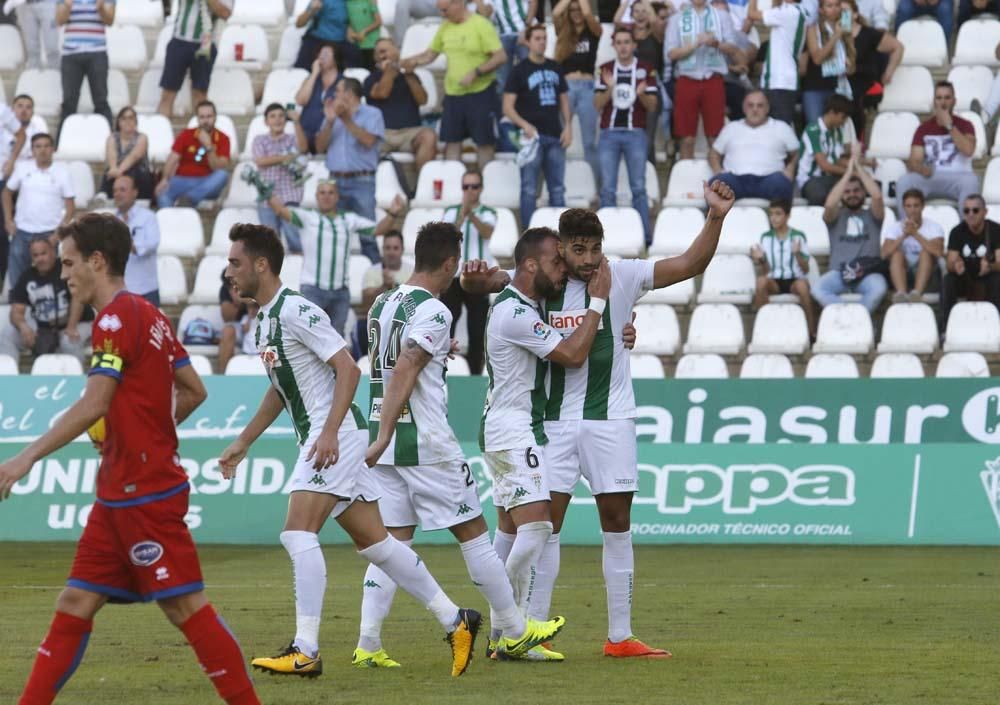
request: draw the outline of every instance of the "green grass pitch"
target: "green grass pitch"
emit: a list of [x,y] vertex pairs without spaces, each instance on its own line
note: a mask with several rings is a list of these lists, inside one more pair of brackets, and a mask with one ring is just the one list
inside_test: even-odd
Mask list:
[[[543,703],[547,705],[597,703],[716,705],[927,704],[996,705],[1000,656],[1000,548],[718,547],[637,547],[633,629],[646,642],[673,650],[672,661],[623,662],[604,658],[600,651],[607,631],[599,547],[565,547],[553,609],[569,621],[556,646],[568,657],[563,664],[495,663],[483,658],[484,639],[478,640],[476,657],[465,677],[451,679],[449,650],[431,616],[400,591],[384,633],[385,647],[404,667],[391,671],[351,669],[349,661],[357,635],[363,562],[345,545],[326,548],[329,581],[321,639],[325,673],[315,681],[254,675],[263,703],[305,705],[334,703],[407,704]],[[154,606],[109,606],[100,613],[83,663],[56,702],[71,705],[138,703],[145,705],[199,705],[219,702],[182,638]],[[281,547],[204,546],[201,552],[209,597],[240,639],[247,657],[271,653],[291,640],[294,628],[289,562]],[[0,703],[16,702],[72,559],[72,544],[8,544],[0,547]],[[470,583],[457,547],[424,547],[420,554],[455,601],[485,611],[484,601]]]

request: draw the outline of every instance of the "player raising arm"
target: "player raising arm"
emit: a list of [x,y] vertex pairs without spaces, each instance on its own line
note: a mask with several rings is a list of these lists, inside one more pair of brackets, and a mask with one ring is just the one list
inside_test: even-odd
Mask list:
[[230,705],[259,704],[235,638],[205,598],[197,552],[183,517],[187,514],[189,487],[186,473],[177,461],[176,424],[190,414],[206,397],[205,389],[164,314],[139,296],[126,292],[123,275],[132,244],[128,227],[114,216],[90,213],[60,228],[62,274],[74,299],[99,309],[93,328],[94,353],[84,395],[45,434],[0,467],[0,499],[8,498],[13,484],[28,473],[34,463],[73,440],[103,417],[105,430],[95,502],[79,542],[69,580],[57,599],[55,616],[39,651],[19,705],[47,705],[80,663],[90,635],[95,614],[108,602],[157,602],[169,620],[183,632],[220,696]]

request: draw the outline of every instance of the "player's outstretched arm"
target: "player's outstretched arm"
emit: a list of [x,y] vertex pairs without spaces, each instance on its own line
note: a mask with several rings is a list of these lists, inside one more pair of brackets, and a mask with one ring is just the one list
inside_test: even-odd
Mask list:
[[463,289],[469,293],[479,295],[501,292],[510,282],[510,276],[503,270],[496,266],[491,266],[483,260],[469,260],[463,266],[460,282]]
[[361,374],[360,370],[345,346],[326,362],[335,371],[336,383],[330,411],[319,437],[313,445],[305,461],[312,460],[314,469],[319,470],[335,465],[339,456],[338,434],[344,418],[351,406]]
[[199,406],[207,399],[207,391],[198,373],[194,370],[193,366],[188,364],[175,370],[175,408],[174,415],[176,424],[180,424]]
[[724,219],[735,202],[735,196],[731,188],[723,182],[716,181],[709,185],[704,185],[704,194],[708,207],[708,215],[701,231],[694,241],[684,253],[678,256],[661,260],[654,265],[653,288],[660,289],[701,274],[706,268],[716,251]]
[[414,340],[410,338],[405,341],[405,346],[394,366],[392,376],[384,393],[380,415],[379,432],[378,437],[369,447],[366,457],[366,462],[370,468],[376,464],[388,445],[395,430],[400,415],[414,388],[420,372],[434,358]]
[[245,457],[251,445],[274,421],[284,408],[282,400],[273,386],[269,386],[263,398],[255,415],[239,435],[225,450],[219,458],[219,466],[224,479],[231,479],[235,476],[236,468]]
[[12,458],[0,465],[0,501],[7,499],[10,495],[12,486],[29,472],[34,463],[76,439],[107,412],[118,386],[117,379],[104,375],[92,375],[88,377],[83,396],[58,419],[51,429]]
[[580,368],[587,359],[594,341],[607,301],[610,289],[611,275],[607,259],[603,258],[601,263],[588,283],[588,292],[591,297],[590,307],[581,325],[567,338],[561,341],[557,347],[546,358],[566,368]]

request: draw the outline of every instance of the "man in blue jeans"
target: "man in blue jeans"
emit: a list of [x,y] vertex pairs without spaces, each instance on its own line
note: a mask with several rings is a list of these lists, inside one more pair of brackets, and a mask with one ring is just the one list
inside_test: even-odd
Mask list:
[[184,206],[193,207],[203,200],[217,198],[222,192],[228,180],[231,163],[230,154],[231,145],[228,136],[215,128],[216,108],[211,101],[203,101],[196,107],[197,126],[183,130],[176,138],[164,166],[162,176],[154,191],[159,207]]
[[571,141],[571,117],[567,86],[560,65],[545,56],[547,37],[544,25],[536,25],[524,31],[529,47],[528,59],[517,64],[511,72],[504,90],[503,113],[522,131],[522,141],[537,140],[537,150],[533,159],[521,165],[520,215],[522,226],[527,227],[536,206],[539,172],[544,171],[549,197],[549,205],[555,207],[565,206],[565,152]]
[[632,206],[639,214],[642,220],[646,244],[651,243],[652,235],[645,181],[647,150],[646,123],[647,116],[656,112],[659,90],[655,69],[649,64],[635,58],[636,43],[631,30],[620,27],[614,30],[613,41],[616,59],[602,65],[595,81],[594,107],[601,114],[598,153],[601,174],[600,207],[615,207],[619,164],[621,158],[625,159],[632,199]]

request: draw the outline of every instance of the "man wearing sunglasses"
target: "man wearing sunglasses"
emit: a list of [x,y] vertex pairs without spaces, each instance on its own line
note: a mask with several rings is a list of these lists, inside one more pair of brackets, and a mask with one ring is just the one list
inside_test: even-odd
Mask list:
[[987,219],[987,210],[983,196],[974,193],[963,201],[963,222],[952,229],[948,238],[947,253],[947,272],[943,279],[941,298],[941,332],[945,331],[951,310],[959,296],[978,301],[985,300],[1000,306],[1000,224]]
[[[482,176],[479,172],[471,171],[462,176],[462,203],[447,207],[440,220],[455,224],[463,234],[459,271],[460,274],[466,261],[485,260],[492,266],[496,263],[490,251],[489,242],[497,222],[496,210],[479,203],[483,185]],[[468,313],[467,326],[469,344],[467,352],[467,359],[472,375],[481,374],[484,360],[484,340],[489,301],[488,295],[467,293],[461,286],[457,275],[440,298],[452,313],[451,337],[455,337],[456,328],[464,305]]]

